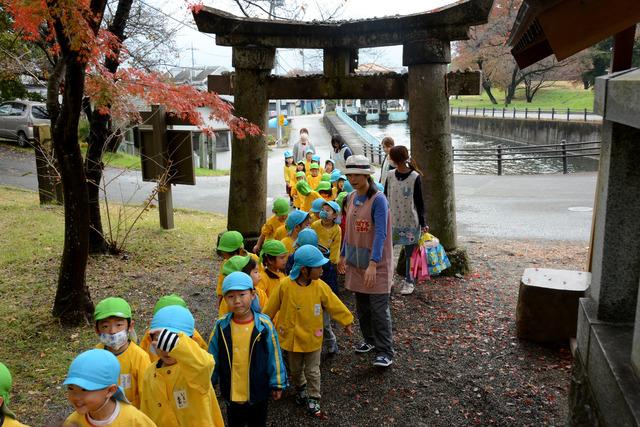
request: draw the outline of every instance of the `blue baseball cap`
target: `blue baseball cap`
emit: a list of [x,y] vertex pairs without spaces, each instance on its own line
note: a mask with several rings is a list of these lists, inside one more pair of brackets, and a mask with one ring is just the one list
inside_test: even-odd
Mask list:
[[246,290],[250,290],[254,289],[253,282],[252,278],[248,274],[238,271],[227,275],[223,281],[222,287],[222,291],[223,295],[229,291],[236,290],[241,291]]
[[298,235],[297,239],[294,246],[301,247],[307,245],[318,246],[318,236],[315,230],[311,228],[307,228],[300,231]]
[[[338,181],[340,178],[341,180],[341,171],[336,169],[332,171],[330,175],[330,182],[332,183]],[[346,180],[346,177],[345,178]]]
[[324,201],[322,205],[327,205],[331,207],[334,211],[335,213],[340,214],[341,210],[341,209],[338,203],[334,201]]
[[308,217],[309,213],[305,211],[299,210],[295,210],[290,212],[285,222],[285,227],[289,234],[292,232],[295,227],[305,221]]
[[296,250],[294,254],[294,265],[290,273],[290,277],[294,280],[298,278],[302,267],[319,267],[327,263],[329,260],[323,256],[322,252],[317,247],[310,245],[304,245]]
[[345,191],[348,193],[352,193],[350,192],[355,191],[354,190],[352,186],[348,180],[347,179],[344,183],[343,187],[343,191]]
[[323,198],[318,198],[312,201],[310,212],[319,213],[325,201]]
[[287,150],[284,153],[284,158],[286,158],[293,157],[293,153],[291,151]]
[[305,152],[305,155],[309,153],[310,153],[314,154],[314,150],[310,148],[307,148]]
[[[79,354],[72,362],[70,366],[65,380],[63,385],[75,385],[89,391],[101,390],[113,385],[117,386],[120,374],[120,364],[116,356],[109,351],[102,349],[92,349]],[[124,391],[118,385],[116,393],[112,396],[118,400],[129,403],[125,396]]]
[[317,155],[313,155],[312,157],[312,161],[317,162],[321,161],[320,160],[320,156],[316,154]]
[[172,332],[177,333],[181,332],[188,336],[193,336],[195,327],[195,321],[193,316],[189,310],[181,306],[176,305],[172,306],[168,306],[161,309],[153,316],[151,323],[150,330],[162,329],[166,329]]

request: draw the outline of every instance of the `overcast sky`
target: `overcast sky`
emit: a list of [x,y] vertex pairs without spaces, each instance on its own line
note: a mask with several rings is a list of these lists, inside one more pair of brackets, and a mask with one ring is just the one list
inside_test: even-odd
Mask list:
[[[201,66],[221,65],[231,68],[231,47],[216,46],[214,35],[206,35],[198,32],[192,17],[182,1],[142,0],[146,3],[160,9],[178,25],[178,21],[182,22],[176,41],[178,49],[174,58],[167,58],[167,62],[183,66],[191,66],[192,61],[196,67]],[[420,1],[412,0],[346,0],[338,18],[346,20],[360,19],[400,14],[401,15],[423,12],[456,2],[451,0],[426,0]],[[361,63],[374,61],[387,66],[396,67],[402,66],[402,47],[388,47],[374,50],[368,50],[361,53],[360,58]],[[297,49],[278,50],[278,66],[277,73],[283,73],[294,68],[302,68],[303,62],[303,57]],[[299,2],[307,4],[304,20],[322,19],[317,11],[316,3],[336,6],[339,0],[303,0]],[[204,4],[239,15],[239,11],[232,0],[204,0]],[[305,56],[305,68],[309,69],[314,63],[314,52],[308,52]]]

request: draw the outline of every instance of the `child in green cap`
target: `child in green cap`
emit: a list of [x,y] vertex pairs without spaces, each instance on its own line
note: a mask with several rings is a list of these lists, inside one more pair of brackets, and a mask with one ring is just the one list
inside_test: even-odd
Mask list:
[[12,386],[12,377],[9,370],[4,364],[0,362],[0,426],[5,427],[16,427],[25,426],[25,425],[17,421],[14,413],[9,408],[9,396]]
[[[301,207],[302,200],[297,190],[296,186],[298,182],[306,180],[306,173],[303,171],[298,171],[295,175],[295,181],[292,185],[291,192],[290,194],[293,201],[293,206],[298,209],[302,208]],[[279,237],[275,237],[276,240],[281,240],[277,238]]]
[[244,238],[240,232],[233,230],[229,231],[225,232],[220,236],[216,252],[224,260],[221,267],[218,277],[216,290],[217,296],[217,306],[219,307],[222,301],[222,282],[224,278],[222,271],[228,259],[237,255],[251,255],[258,264],[260,259],[255,255],[247,252],[244,248]]
[[[153,314],[157,313],[161,309],[168,306],[176,305],[189,309],[184,299],[178,295],[174,294],[170,294],[162,297],[158,300],[154,307]],[[151,340],[150,331],[146,329],[145,334],[139,344],[139,345],[149,356],[151,363],[155,363],[159,359],[158,355],[151,352],[150,349]],[[195,328],[192,339],[198,343],[200,347],[206,350],[208,345],[199,332]]]
[[284,224],[290,209],[289,202],[283,198],[279,198],[274,201],[272,209],[273,214],[262,227],[260,236],[252,251],[256,254],[259,253],[265,240],[273,240],[277,229]]
[[321,181],[322,177],[319,172],[320,167],[318,163],[312,163],[310,167],[310,172],[308,176],[307,177],[307,181],[311,187],[312,189],[316,189],[318,185]]
[[150,359],[146,352],[137,345],[130,337],[135,334],[130,305],[124,299],[116,297],[109,297],[101,301],[96,305],[94,315],[96,333],[99,337],[100,343],[97,348],[108,350],[117,357],[120,367],[120,372],[118,384],[124,391],[127,398],[136,408],[140,408],[141,382],[144,372],[150,363]]
[[278,240],[270,240],[264,244],[260,254],[263,266],[260,282],[257,284],[256,289],[263,289],[269,297],[272,292],[278,285],[281,279],[287,276],[284,273],[289,254],[285,244]]

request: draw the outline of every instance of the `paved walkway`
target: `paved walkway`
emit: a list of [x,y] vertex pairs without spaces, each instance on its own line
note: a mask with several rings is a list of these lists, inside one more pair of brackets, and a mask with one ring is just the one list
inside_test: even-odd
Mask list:
[[336,129],[337,133],[341,135],[345,140],[351,149],[354,154],[363,154],[363,146],[367,142],[361,137],[347,124],[335,114],[327,114],[327,120],[331,122],[332,126]]
[[[456,206],[459,235],[469,237],[488,236],[502,238],[577,241],[588,242],[591,225],[591,212],[581,208],[591,208],[593,204],[596,178],[596,173],[577,173],[568,175],[555,174],[551,175],[497,176],[455,175]],[[197,186],[176,186],[172,187],[174,207],[194,209],[227,214],[229,181],[227,177],[196,177]],[[2,143],[0,147],[0,184],[36,190],[35,161],[30,156],[17,155]],[[140,172],[124,172],[114,169],[106,169],[106,179],[116,178],[108,190],[109,199],[116,202],[141,203],[149,194],[154,184],[142,182]],[[329,157],[330,136],[322,124],[320,115],[295,117],[292,122],[292,135],[297,135],[300,128],[305,127],[310,130],[310,138],[323,160]],[[272,150],[269,155],[268,190],[268,206],[275,197],[284,196],[283,167],[283,153],[288,147],[280,147]],[[224,167],[224,155],[219,157],[220,167]]]

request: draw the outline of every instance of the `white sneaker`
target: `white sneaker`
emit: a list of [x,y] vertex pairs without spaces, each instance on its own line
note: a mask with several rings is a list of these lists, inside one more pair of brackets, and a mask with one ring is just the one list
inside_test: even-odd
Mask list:
[[414,284],[409,282],[407,282],[405,281],[400,291],[400,294],[403,295],[409,295],[413,293],[414,291]]

